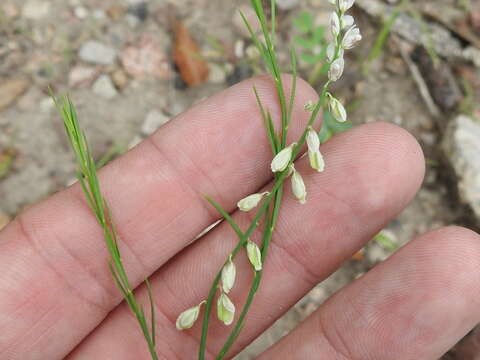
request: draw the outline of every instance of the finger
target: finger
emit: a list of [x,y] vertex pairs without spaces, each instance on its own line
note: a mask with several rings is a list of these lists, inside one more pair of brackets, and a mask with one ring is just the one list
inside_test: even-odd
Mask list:
[[[363,126],[338,136],[323,147],[328,170],[323,174],[313,173],[304,161],[295,167],[303,174],[307,186],[308,202],[303,206],[293,199],[288,188],[268,258],[265,265],[262,283],[242,333],[232,354],[240,350],[286,311],[319,281],[326,277],[376,233],[407,204],[418,188],[422,180],[424,167],[422,153],[416,141],[402,129],[388,124],[378,123]],[[175,330],[175,319],[181,311],[205,299],[214,276],[236,243],[236,238],[226,224],[222,224],[210,234],[180,254],[153,278],[153,286],[158,305],[159,319],[159,350],[165,358],[190,359],[197,350],[201,324],[196,324],[194,330],[180,333]],[[117,359],[127,359],[143,347],[143,340],[125,307],[120,307],[72,354],[71,359],[80,359],[106,356],[105,349]],[[238,277],[231,296],[240,311],[251,282],[251,266],[245,258],[239,257],[235,260]],[[210,354],[217,352],[231,329],[220,325],[213,317],[208,338]],[[235,214],[236,219],[244,229],[248,221],[246,214]]]
[[[271,178],[267,165],[271,157],[252,87],[256,85],[265,104],[273,113],[274,119],[278,118],[278,102],[271,79],[261,77],[238,85],[200,104],[163,127],[151,138],[101,171],[100,181],[113,214],[120,238],[120,247],[133,287],[185,246],[204,228],[218,218],[201,197],[205,192],[214,195],[228,209],[233,209],[236,199],[253,191]],[[53,359],[62,357],[103,319],[111,308],[121,300],[107,267],[108,254],[103,243],[102,232],[87,206],[80,188],[75,186],[30,209],[0,233],[0,358],[15,359]],[[299,82],[294,115],[296,120],[292,127],[292,136],[298,137],[309,116],[302,105],[316,94],[305,82]]]
[[451,227],[432,232],[412,242],[389,259],[337,294],[288,336],[263,354],[262,359],[324,359],[417,360],[434,360],[439,358],[480,321],[480,285],[478,281],[480,274],[480,236],[466,229]]

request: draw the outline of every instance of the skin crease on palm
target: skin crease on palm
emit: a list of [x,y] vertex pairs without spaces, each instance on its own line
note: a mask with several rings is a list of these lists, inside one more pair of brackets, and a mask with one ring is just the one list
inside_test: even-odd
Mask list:
[[[273,84],[267,77],[259,77],[239,84],[199,104],[162,127],[152,137],[100,171],[100,181],[118,229],[124,261],[133,284],[137,287],[147,275],[151,277],[158,316],[158,352],[161,359],[196,359],[200,329],[198,322],[190,331],[177,332],[174,325],[177,314],[205,298],[214,275],[236,242],[233,232],[223,223],[201,239],[193,241],[198,233],[220,217],[200,196],[208,193],[232,214],[243,228],[252,214],[237,213],[234,206],[239,199],[269,186],[271,155],[252,89],[255,83],[264,102],[278,120],[279,111]],[[0,233],[0,360],[103,359],[149,359],[147,349],[136,323],[121,299],[107,268],[108,255],[101,234],[77,184],[32,207],[21,214]],[[480,237],[473,232],[459,227],[450,227],[437,230],[415,239],[390,258],[335,295],[289,335],[258,358],[263,359],[317,359],[436,360],[480,321]],[[418,143],[404,130],[386,123],[370,123],[339,135],[322,147],[327,166],[326,173],[314,173],[302,158],[296,165],[307,185],[308,197],[305,206],[294,200],[288,186],[271,250],[265,264],[264,278],[245,326],[230,356],[236,354],[260,334],[316,284],[329,275],[402,210],[415,195],[423,179],[424,159]],[[315,92],[304,82],[300,82],[289,142],[297,140],[308,117],[302,106],[309,100],[316,98]],[[243,256],[236,260],[238,278],[230,297],[240,307],[245,298],[252,275],[251,267]],[[227,328],[213,319],[208,340],[208,359],[213,358],[225,339]],[[147,306],[145,288],[138,286],[138,295]]]

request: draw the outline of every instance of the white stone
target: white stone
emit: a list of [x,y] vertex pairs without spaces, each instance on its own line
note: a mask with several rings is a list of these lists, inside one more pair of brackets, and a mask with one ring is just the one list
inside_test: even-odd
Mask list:
[[101,75],[95,82],[92,89],[94,93],[106,99],[111,99],[115,97],[118,93],[111,79],[108,75]]
[[106,14],[104,10],[100,9],[95,9],[93,12],[93,17],[98,20],[102,20],[106,18]]
[[75,7],[74,12],[75,16],[79,19],[84,19],[88,16],[89,12],[88,11],[85,7],[81,6],[77,6],[79,7]]
[[42,18],[48,15],[50,10],[50,3],[46,1],[32,0],[30,0],[23,6],[22,13],[23,16],[28,19],[37,20]]
[[140,135],[136,135],[130,142],[128,145],[128,148],[129,150],[133,148],[142,142],[143,139],[142,138]]
[[90,82],[95,77],[96,71],[94,68],[82,66],[78,66],[73,68],[69,74],[69,78],[68,83],[70,87],[75,87]]
[[42,99],[39,104],[39,107],[42,112],[47,113],[54,109],[55,107],[55,105],[53,101],[50,97],[45,97],[47,98]]
[[114,49],[99,42],[90,40],[84,43],[81,47],[78,54],[81,60],[94,64],[105,65],[109,65],[113,64],[115,60],[117,55]]
[[161,112],[157,110],[153,110],[148,113],[144,122],[141,129],[142,133],[147,136],[152,134],[161,126],[169,121],[169,119],[166,115]]
[[476,216],[480,219],[480,128],[480,124],[467,116],[460,115],[450,123],[444,136],[443,146],[445,154],[451,165],[457,178],[458,191],[462,200],[471,207]]
[[221,84],[225,83],[226,79],[226,74],[223,68],[219,65],[210,62],[209,67],[209,82],[217,84]]

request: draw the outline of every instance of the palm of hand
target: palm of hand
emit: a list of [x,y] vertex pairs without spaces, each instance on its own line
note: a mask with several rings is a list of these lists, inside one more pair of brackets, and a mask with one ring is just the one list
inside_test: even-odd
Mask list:
[[[200,331],[198,324],[190,331],[175,331],[175,318],[181,311],[201,301],[208,291],[213,276],[237,240],[225,223],[192,244],[192,238],[219,217],[200,196],[209,193],[231,212],[237,200],[260,189],[270,180],[269,163],[271,154],[263,133],[259,129],[260,119],[251,88],[254,82],[248,81],[236,86],[197,106],[163,127],[153,137],[101,171],[101,181],[118,229],[125,262],[135,286],[151,275],[158,315],[158,354],[165,359],[195,359]],[[148,359],[148,353],[134,319],[123,304],[106,266],[108,255],[101,240],[102,234],[88,208],[78,186],[74,186],[25,211],[0,234],[0,358],[7,360],[58,359]],[[475,325],[480,320],[479,303],[480,242],[477,234],[461,228],[445,228],[425,235],[415,240],[388,260],[337,294],[285,339],[262,355],[260,359],[436,359]],[[320,176],[303,170],[309,191],[307,204],[302,206],[287,196],[269,257],[265,265],[264,280],[234,352],[239,352],[317,283],[330,274],[406,206],[417,190],[423,178],[424,166],[421,150],[413,138],[403,130],[388,124],[378,123],[363,126],[339,136],[324,146],[328,170]],[[292,137],[297,137],[308,116],[302,105],[316,95],[305,83],[301,83],[294,117],[297,127],[291,129]],[[252,270],[245,258],[237,262],[238,280],[232,299],[242,304]],[[271,109],[277,109],[273,86],[267,78],[256,78],[254,83]],[[213,322],[209,338],[209,359],[224,342],[225,326]],[[239,225],[247,224],[251,215],[234,213]],[[145,288],[141,286],[137,289],[140,298],[146,299]],[[300,159],[298,169],[309,167]]]

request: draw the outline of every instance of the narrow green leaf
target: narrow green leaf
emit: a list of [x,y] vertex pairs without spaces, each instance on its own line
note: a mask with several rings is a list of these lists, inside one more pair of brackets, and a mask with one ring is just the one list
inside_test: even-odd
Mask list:
[[243,240],[245,236],[244,235],[244,234],[236,223],[230,215],[230,214],[223,209],[221,205],[216,202],[216,201],[205,195],[205,199],[224,217],[241,240]]

